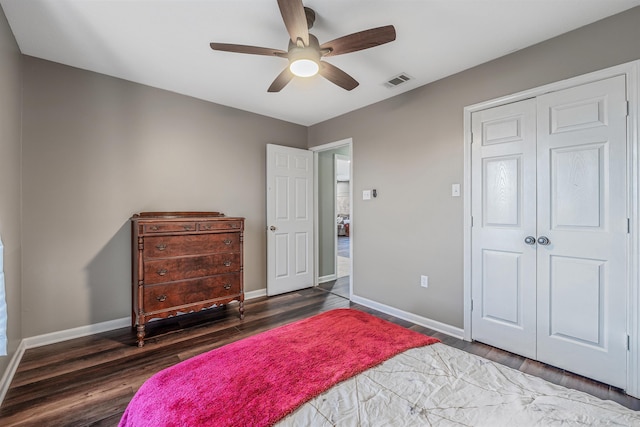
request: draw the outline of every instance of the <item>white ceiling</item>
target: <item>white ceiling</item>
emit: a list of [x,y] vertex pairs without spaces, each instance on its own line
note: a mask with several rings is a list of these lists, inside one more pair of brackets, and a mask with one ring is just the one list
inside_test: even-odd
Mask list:
[[[0,0],[22,53],[60,63],[179,93],[303,125],[311,125],[390,97],[639,5],[640,0],[306,0],[305,5],[315,10],[317,17],[312,32],[322,43],[344,35],[374,27],[391,24],[396,28],[397,38],[394,42],[366,50],[324,59],[344,70],[361,83],[349,93],[318,76],[306,79],[296,78],[279,93],[267,93],[267,88],[288,62],[281,58],[212,51],[209,46],[211,41],[287,49],[288,36],[275,0]],[[384,82],[403,71],[415,79],[395,89],[384,87]]]

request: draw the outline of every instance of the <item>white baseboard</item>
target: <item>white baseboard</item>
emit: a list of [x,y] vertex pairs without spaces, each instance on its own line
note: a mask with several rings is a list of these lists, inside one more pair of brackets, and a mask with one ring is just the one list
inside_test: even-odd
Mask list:
[[[77,338],[109,331],[130,326],[131,324],[131,318],[127,317],[103,322],[55,332],[40,335],[23,339],[23,342],[27,349],[29,349]],[[266,296],[266,288],[245,293],[245,300]]]
[[16,351],[13,355],[0,381],[0,405],[1,405],[9,389],[11,382],[13,378],[26,349],[23,339],[19,345]]
[[325,283],[330,281],[337,280],[337,274],[333,274],[324,276],[318,278],[318,284]]
[[[130,326],[131,324],[131,318],[127,317],[103,322],[35,336],[22,339],[8,366],[0,380],[0,405],[1,405],[8,390],[22,358],[26,350],[85,336],[109,331]],[[245,300],[266,296],[266,288],[245,293]]]
[[73,339],[90,335],[109,331],[132,325],[131,324],[131,317],[127,317],[74,328],[30,337],[23,339],[23,343],[25,343],[26,349],[29,349]]
[[245,292],[245,301],[248,300],[262,297],[267,296],[267,291],[265,287],[261,289],[255,291]]
[[0,406],[2,403],[17,369],[26,350],[29,349],[85,336],[112,330],[131,325],[131,318],[128,317],[99,323],[41,335],[26,338],[22,339],[8,366],[0,380]]
[[[51,333],[25,338],[20,343],[0,381],[0,405],[1,405],[25,351],[29,349],[90,335],[130,326],[131,317],[126,317]],[[351,301],[396,317],[437,331],[459,339],[463,339],[464,331],[459,328],[411,313],[352,294]],[[263,297],[267,295],[266,288],[245,293],[245,300]]]
[[463,339],[464,333],[463,329],[456,327],[408,312],[355,295],[350,296],[352,302],[368,307],[404,320],[406,320],[421,326],[426,327],[453,337],[459,339]]

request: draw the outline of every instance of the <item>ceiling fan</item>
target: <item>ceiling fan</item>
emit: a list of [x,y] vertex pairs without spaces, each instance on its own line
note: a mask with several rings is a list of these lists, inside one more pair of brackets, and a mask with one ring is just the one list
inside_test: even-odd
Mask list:
[[318,73],[331,82],[346,90],[351,90],[358,86],[358,82],[348,74],[337,67],[320,59],[324,57],[340,55],[370,48],[394,41],[396,37],[395,28],[391,25],[374,28],[347,35],[319,45],[318,39],[309,32],[315,20],[315,12],[311,9],[303,6],[302,0],[278,0],[278,5],[286,28],[290,37],[288,51],[261,47],[221,43],[210,43],[210,47],[215,50],[239,53],[282,57],[289,60],[289,65],[276,78],[268,89],[268,92],[280,92],[295,76],[304,77],[309,77]]

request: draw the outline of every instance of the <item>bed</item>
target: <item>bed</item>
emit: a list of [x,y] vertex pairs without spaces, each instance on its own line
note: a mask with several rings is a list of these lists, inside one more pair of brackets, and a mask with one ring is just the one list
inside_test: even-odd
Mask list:
[[129,404],[120,422],[120,427],[165,426],[440,426],[504,426],[603,425],[640,426],[640,414],[614,402],[601,400],[585,393],[565,388],[445,345],[432,338],[354,309],[337,309],[250,337],[187,360],[154,375],[142,385]]

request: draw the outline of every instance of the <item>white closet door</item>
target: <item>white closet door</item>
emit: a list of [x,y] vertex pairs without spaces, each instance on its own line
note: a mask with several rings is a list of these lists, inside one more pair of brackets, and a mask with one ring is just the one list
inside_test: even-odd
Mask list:
[[538,244],[538,335],[538,360],[621,388],[626,388],[626,352],[627,232],[626,92],[624,75],[544,95],[538,98],[538,236],[548,238],[549,244]]
[[472,338],[531,358],[536,357],[536,247],[535,243],[536,229],[536,143],[535,100],[531,99],[474,113],[472,117],[473,142],[472,147],[472,297],[473,301],[472,324]]
[[625,76],[620,76],[548,94],[532,99],[473,113],[472,176],[472,338],[621,388],[626,388],[627,356],[626,308],[628,253],[626,98]]

